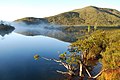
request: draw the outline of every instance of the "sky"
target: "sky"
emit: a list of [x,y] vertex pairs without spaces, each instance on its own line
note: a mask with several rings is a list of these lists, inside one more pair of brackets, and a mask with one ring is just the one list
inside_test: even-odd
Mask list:
[[25,17],[36,17],[40,18],[56,15],[60,13],[66,12],[72,10],[82,8],[88,6],[92,6],[90,5],[104,8],[109,8],[116,9],[120,11],[120,0],[0,0],[0,20],[9,21],[13,21],[17,19],[19,19]]

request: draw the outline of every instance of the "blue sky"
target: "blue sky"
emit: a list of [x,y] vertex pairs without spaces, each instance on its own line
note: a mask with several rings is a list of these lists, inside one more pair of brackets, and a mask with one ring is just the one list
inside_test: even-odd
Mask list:
[[83,7],[92,5],[94,6],[106,8],[111,8],[116,9],[120,11],[120,0],[0,0],[0,9],[3,11],[0,11],[0,19],[10,21],[24,17],[42,17],[40,18],[54,15],[64,12],[69,11],[75,9],[83,8]]

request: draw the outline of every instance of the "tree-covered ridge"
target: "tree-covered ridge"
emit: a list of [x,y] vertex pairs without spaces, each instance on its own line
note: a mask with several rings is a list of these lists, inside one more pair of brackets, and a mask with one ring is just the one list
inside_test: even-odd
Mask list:
[[99,78],[101,80],[116,80],[120,78],[120,30],[111,30],[107,31],[98,31],[94,32],[90,35],[89,35],[84,38],[83,38],[72,44],[72,48],[73,47],[77,48],[78,51],[80,51],[84,52],[84,57],[86,60],[95,59],[99,59],[102,64],[102,69],[105,70]]
[[78,16],[80,16],[81,15],[77,12],[68,12],[64,13],[54,16],[46,18],[46,20],[47,18],[49,22],[52,23],[63,25],[74,25],[84,23],[84,20]]
[[93,6],[89,6],[81,9],[78,9],[63,13],[57,15],[44,18],[40,18],[28,17],[16,20],[17,21],[22,21],[26,23],[31,23],[31,24],[33,23],[34,24],[38,23],[42,21],[45,22],[47,22],[55,24],[66,25],[79,25],[84,26],[89,25],[94,26],[92,25],[103,26],[120,26],[120,12],[114,9],[105,8],[101,8]]
[[[49,22],[60,24],[67,25],[89,25],[93,26],[94,25],[105,26],[107,25],[116,26],[120,25],[120,12],[114,9],[102,8],[100,8],[92,6],[90,6],[80,9],[78,9],[68,12],[63,13],[55,16],[49,17],[47,18]],[[69,17],[65,16],[71,14],[72,12],[72,15],[70,16],[74,15],[76,17]]]
[[15,22],[24,22],[29,25],[30,24],[37,24],[44,23],[48,23],[48,20],[43,18],[39,18],[31,17],[27,17],[23,18],[15,20]]

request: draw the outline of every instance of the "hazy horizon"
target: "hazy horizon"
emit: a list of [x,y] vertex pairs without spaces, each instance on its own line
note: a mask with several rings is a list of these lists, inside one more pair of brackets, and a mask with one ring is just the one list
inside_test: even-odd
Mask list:
[[11,21],[21,18],[26,17],[36,17],[40,18],[56,15],[60,13],[61,13],[72,10],[82,8],[88,6],[95,6],[105,8],[110,8],[115,9],[120,11],[120,0],[115,0],[117,1],[111,0],[106,0],[108,1],[100,0],[99,1],[93,0],[75,0],[77,1],[73,0],[65,0],[67,1],[63,0],[58,1],[56,0],[43,0],[45,1],[41,0],[4,0],[0,1],[0,9],[2,10],[0,14],[0,20]]

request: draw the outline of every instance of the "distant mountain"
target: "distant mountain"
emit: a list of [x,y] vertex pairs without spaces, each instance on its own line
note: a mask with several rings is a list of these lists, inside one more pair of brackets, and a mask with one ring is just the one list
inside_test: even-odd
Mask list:
[[24,22],[29,25],[30,24],[40,24],[43,23],[41,24],[45,23],[49,23],[47,19],[41,18],[30,17],[26,17],[24,18],[23,18],[15,20],[15,22]]
[[53,16],[48,17],[41,19],[43,18],[36,18],[30,17],[29,19],[29,17],[16,20],[17,21],[21,21],[27,23],[25,22],[30,23],[37,23],[35,22],[39,23],[40,21],[50,23],[64,25],[79,25],[84,26],[89,25],[94,26],[92,25],[105,26],[120,26],[120,12],[114,9],[105,8],[101,8],[93,6],[87,6],[87,7],[80,9],[73,10],[68,12],[63,13]]

